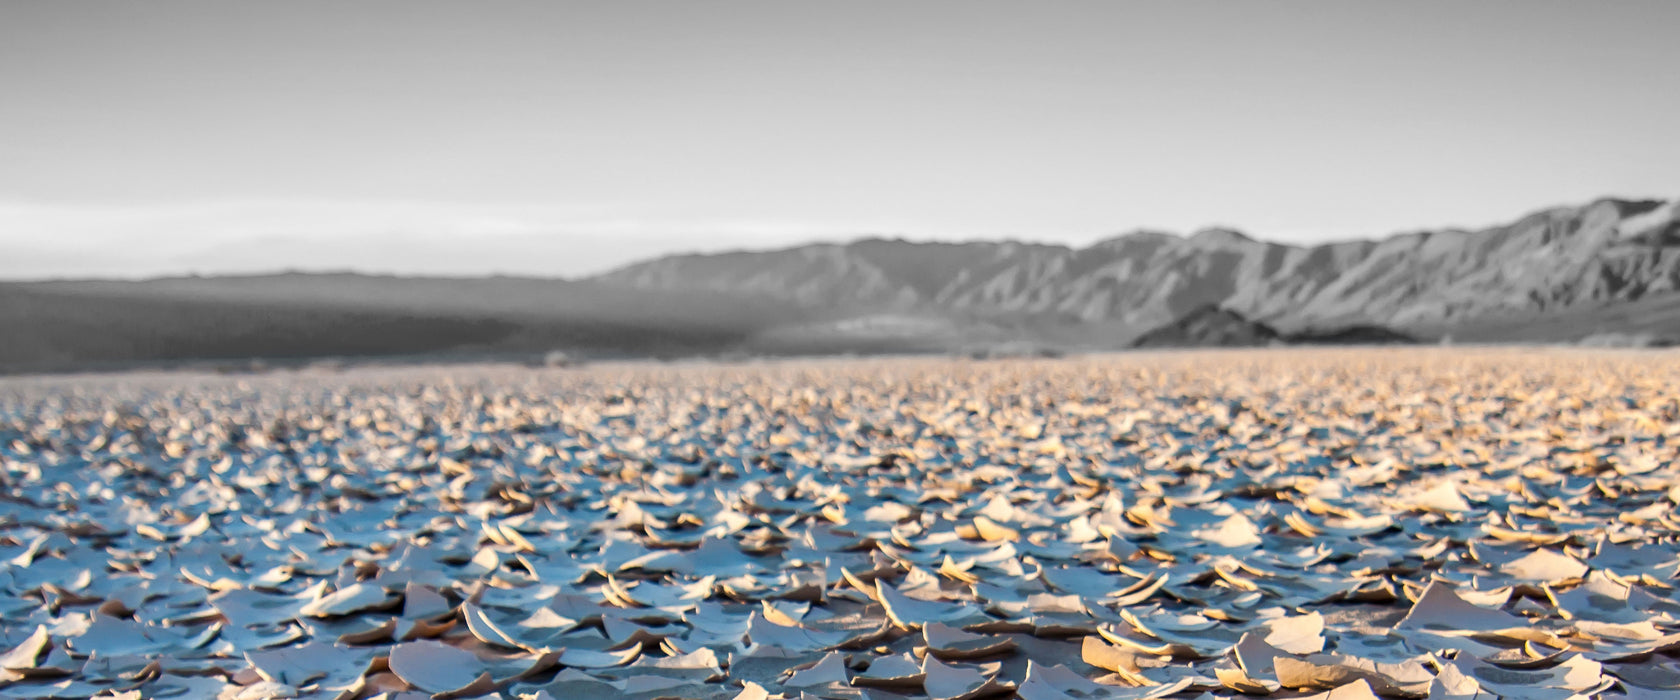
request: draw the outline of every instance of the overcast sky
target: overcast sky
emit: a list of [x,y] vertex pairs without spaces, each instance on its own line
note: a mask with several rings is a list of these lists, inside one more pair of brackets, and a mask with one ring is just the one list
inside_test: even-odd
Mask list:
[[1082,244],[1128,230],[1233,226],[1267,239],[1300,242],[1377,236],[1408,228],[1499,223],[1536,208],[1612,195],[1677,197],[1680,2],[992,2],[183,2],[4,2],[0,16],[0,277],[120,275],[347,267],[394,272],[580,274],[665,251],[772,246],[879,233],[918,239],[1020,238]]

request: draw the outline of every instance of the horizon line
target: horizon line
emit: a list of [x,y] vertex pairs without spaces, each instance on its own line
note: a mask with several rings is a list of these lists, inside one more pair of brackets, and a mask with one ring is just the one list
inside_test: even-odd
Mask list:
[[[745,246],[713,250],[677,249],[578,275],[545,275],[494,271],[456,274],[394,271],[350,266],[317,267],[292,265],[262,270],[211,272],[188,270],[131,277],[100,276],[0,277],[0,284],[32,284],[86,282],[123,282],[138,283],[207,278],[255,278],[294,275],[343,275],[405,279],[464,280],[501,279],[539,281],[582,282],[639,266],[669,259],[786,252],[810,247],[845,247],[875,241],[923,246],[940,245],[1021,245],[1084,251],[1136,236],[1164,236],[1188,241],[1208,232],[1228,232],[1262,245],[1304,250],[1364,243],[1373,245],[1403,237],[1456,233],[1473,234],[1515,224],[1529,218],[1563,210],[1582,210],[1608,202],[1628,204],[1680,205],[1680,197],[1640,197],[1605,195],[1577,204],[1559,204],[1531,209],[1513,217],[1480,226],[1448,225],[1431,228],[1407,228],[1376,236],[1334,239],[1311,243],[1299,243],[1253,235],[1243,228],[1225,224],[1207,224],[1185,232],[1142,226],[1103,236],[1085,244],[1030,240],[1017,234],[994,237],[951,238],[918,237],[905,233],[861,232],[839,240],[827,233],[801,242],[759,247]],[[545,236],[535,232],[478,234],[481,238],[503,239]],[[601,235],[575,231],[573,235]],[[403,236],[400,231],[383,235]]]

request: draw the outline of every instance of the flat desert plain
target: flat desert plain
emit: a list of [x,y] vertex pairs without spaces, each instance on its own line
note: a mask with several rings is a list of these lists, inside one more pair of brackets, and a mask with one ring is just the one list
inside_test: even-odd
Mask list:
[[1680,355],[1660,351],[1434,348],[1217,351],[989,361],[919,358],[534,369],[478,366],[301,371],[239,376],[158,373],[0,379],[0,696],[11,698],[774,698],[1374,698],[1680,698],[1680,595],[1676,595]]

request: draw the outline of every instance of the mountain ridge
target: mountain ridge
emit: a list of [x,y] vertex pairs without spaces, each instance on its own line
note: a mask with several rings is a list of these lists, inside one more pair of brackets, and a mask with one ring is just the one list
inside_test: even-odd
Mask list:
[[[1192,239],[1205,234],[1231,234],[1255,243],[1298,249],[1366,243],[1375,244],[1401,237],[1468,233],[1501,226],[1497,223],[1478,227],[1452,224],[1433,227],[1403,228],[1384,235],[1340,238],[1312,243],[1291,242],[1261,237],[1236,226],[1224,224],[1207,224],[1184,232],[1148,227],[1138,227],[1103,236],[1085,244],[1075,244],[1035,241],[1009,237],[990,238],[982,237],[958,239],[920,239],[905,234],[861,233],[854,237],[839,239],[826,238],[788,245],[768,246],[744,246],[712,251],[678,251],[621,264],[595,273],[565,277],[521,275],[473,275],[469,277],[499,276],[547,279],[588,279],[609,276],[627,269],[666,259],[777,253],[813,247],[841,247],[870,242],[900,243],[919,246],[961,246],[977,244],[1010,244],[1063,249],[1072,252],[1098,247],[1131,238],[1159,238]],[[1508,221],[1513,222],[1544,215],[1586,208],[1600,204],[1680,206],[1680,197],[1662,198],[1617,196],[1599,197],[1578,205],[1560,204],[1528,210]]]
[[643,289],[745,293],[773,296],[812,306],[837,303],[898,310],[943,309],[1002,317],[1025,314],[1058,316],[1072,322],[1114,322],[1151,328],[1209,303],[1224,303],[1244,315],[1291,330],[1314,326],[1357,324],[1417,327],[1464,322],[1480,316],[1594,302],[1631,300],[1680,287],[1680,237],[1676,200],[1603,197],[1583,205],[1550,207],[1530,212],[1509,223],[1478,229],[1451,228],[1403,232],[1388,237],[1307,245],[1262,241],[1230,227],[1206,227],[1186,236],[1151,230],[1132,231],[1080,247],[1000,241],[943,243],[874,238],[747,252],[675,255],[623,267],[591,278]]

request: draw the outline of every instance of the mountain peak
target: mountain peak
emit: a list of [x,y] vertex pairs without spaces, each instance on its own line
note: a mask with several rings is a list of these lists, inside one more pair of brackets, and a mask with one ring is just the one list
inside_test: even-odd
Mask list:
[[1198,230],[1189,237],[1190,242],[1206,247],[1232,247],[1253,245],[1260,242],[1254,238],[1243,233],[1233,228],[1221,227],[1209,227]]
[[1617,197],[1607,197],[1594,201],[1593,205],[1607,204],[1613,206],[1620,217],[1633,217],[1643,215],[1664,207],[1676,200],[1654,199],[1629,199]]
[[1092,244],[1091,248],[1108,248],[1122,246],[1131,243],[1150,243],[1157,244],[1172,241],[1183,241],[1182,236],[1173,232],[1151,229],[1140,229],[1128,231],[1102,239]]

